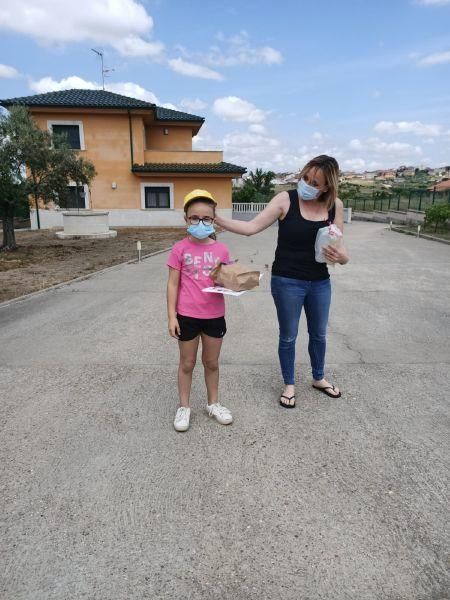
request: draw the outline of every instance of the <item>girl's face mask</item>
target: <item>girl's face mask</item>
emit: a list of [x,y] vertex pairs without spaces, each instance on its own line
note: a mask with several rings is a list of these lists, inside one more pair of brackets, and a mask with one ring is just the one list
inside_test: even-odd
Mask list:
[[187,232],[191,235],[197,239],[204,239],[210,236],[215,231],[213,223],[205,225],[201,219],[200,219],[198,223],[189,225]]

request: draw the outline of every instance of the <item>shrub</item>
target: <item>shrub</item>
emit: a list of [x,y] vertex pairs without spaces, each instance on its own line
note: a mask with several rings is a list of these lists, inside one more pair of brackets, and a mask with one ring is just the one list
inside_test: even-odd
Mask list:
[[429,207],[425,210],[425,226],[434,225],[434,230],[436,231],[438,227],[444,227],[448,219],[450,219],[450,204],[436,204]]

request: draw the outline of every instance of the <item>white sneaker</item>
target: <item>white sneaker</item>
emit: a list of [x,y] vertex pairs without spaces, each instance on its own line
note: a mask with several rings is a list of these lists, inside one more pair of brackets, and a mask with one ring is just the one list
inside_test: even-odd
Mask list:
[[185,431],[189,428],[190,414],[190,408],[186,407],[179,407],[176,413],[174,421],[174,426],[175,430],[180,431]]
[[218,422],[225,425],[232,423],[233,419],[232,415],[229,409],[219,403],[215,403],[207,406],[207,410],[210,417],[215,417]]

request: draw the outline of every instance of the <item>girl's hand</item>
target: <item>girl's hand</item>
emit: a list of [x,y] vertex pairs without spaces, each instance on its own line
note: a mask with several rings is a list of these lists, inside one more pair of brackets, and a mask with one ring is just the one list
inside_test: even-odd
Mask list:
[[168,328],[169,332],[170,335],[176,339],[179,339],[180,333],[180,328],[179,323],[176,317],[172,318],[169,318]]
[[326,263],[333,264],[338,263],[343,265],[347,263],[349,259],[345,247],[341,246],[336,246],[328,245],[323,248],[323,253],[326,259]]

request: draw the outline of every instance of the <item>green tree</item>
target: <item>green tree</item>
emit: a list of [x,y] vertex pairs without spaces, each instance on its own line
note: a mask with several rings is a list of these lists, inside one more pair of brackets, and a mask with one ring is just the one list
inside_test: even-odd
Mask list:
[[237,203],[248,203],[254,201],[254,189],[246,182],[240,187],[233,188],[232,195],[232,202]]
[[266,172],[261,169],[256,169],[255,172],[250,172],[243,185],[239,188],[234,188],[232,198],[234,203],[259,202],[263,203],[270,200],[274,193],[274,186],[272,181],[276,175],[271,171]]
[[264,172],[262,169],[256,169],[255,172],[250,172],[247,180],[259,196],[267,198],[272,196],[274,192],[274,185],[271,183],[275,176],[275,173],[271,171]]
[[38,227],[40,229],[39,202],[47,203],[51,201],[62,204],[67,195],[67,186],[72,180],[78,186],[89,185],[96,173],[94,165],[89,161],[80,157],[77,151],[71,149],[62,136],[54,137],[48,132],[41,130],[35,123],[25,107],[17,106],[11,108],[9,116],[3,117],[0,122],[0,144],[5,141],[10,145],[16,161],[19,165],[20,178],[26,185],[26,192],[32,196],[36,210]]
[[21,176],[19,163],[12,147],[7,139],[0,140],[0,219],[2,220],[3,238],[0,251],[13,250],[17,249],[14,227],[14,217],[18,209],[24,207],[28,202],[26,186]]
[[345,205],[348,206],[349,202],[353,201],[359,198],[361,194],[360,190],[361,186],[344,182],[339,185],[338,195]]

